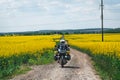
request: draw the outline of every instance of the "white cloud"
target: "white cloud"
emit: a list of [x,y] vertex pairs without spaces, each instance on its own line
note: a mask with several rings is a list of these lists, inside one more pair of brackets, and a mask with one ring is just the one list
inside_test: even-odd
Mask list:
[[120,3],[116,4],[112,6],[116,9],[120,9]]
[[89,0],[85,2],[87,3],[85,4],[90,5],[94,5],[95,4],[95,0]]
[[0,0],[0,4],[3,4],[7,2],[7,0]]
[[[52,0],[53,1],[43,0],[38,0],[40,1],[36,0],[32,1],[24,0],[10,0],[5,4],[8,5],[4,7],[3,5],[3,8],[6,8],[6,12],[7,10],[9,14],[10,13],[14,11],[15,11],[15,8],[17,12],[21,11],[18,9],[23,9],[27,8],[25,9],[29,8],[28,9],[33,7],[33,5],[38,6],[40,9],[48,11],[48,13],[51,12],[49,13],[53,12],[54,13],[58,11],[60,12],[60,8],[61,10],[61,14],[63,12],[74,13],[79,12],[83,12],[87,13],[92,10],[91,5],[94,5],[95,1],[94,3],[95,0],[87,0],[89,1],[79,0],[73,1],[73,3],[66,3],[58,1]],[[82,2],[84,3],[77,4],[79,3],[76,1]],[[12,11],[10,12],[8,11]]]
[[[14,28],[16,26],[20,26],[20,28],[18,29],[26,29],[26,30],[30,28],[31,30],[33,29],[32,27],[36,25],[43,24],[49,24],[47,25],[41,25],[41,27],[34,27],[34,28],[39,30],[40,29],[44,29],[48,27],[52,29],[55,28],[54,25],[54,23],[61,23],[59,25],[61,29],[64,28],[68,28],[68,26],[71,28],[73,28],[74,23],[76,27],[77,25],[77,29],[80,25],[81,26],[80,29],[83,26],[89,27],[90,25],[93,26],[97,25],[99,26],[100,17],[99,2],[98,0],[0,0],[0,22],[3,18],[4,20],[4,22],[8,23],[7,25],[5,24],[0,23],[0,25],[7,26],[5,27],[14,26],[11,28]],[[106,18],[115,17],[113,18],[120,16],[118,15],[114,15],[112,14],[116,13],[110,10],[105,10],[106,13],[110,13],[108,14],[109,15],[105,14]],[[106,5],[105,3],[105,9],[107,5],[107,8],[117,8],[117,10],[120,6],[120,3],[116,3],[118,4]],[[23,28],[21,26],[28,26],[26,25],[31,25],[31,27]],[[70,22],[66,24],[61,24],[66,22]],[[110,15],[111,13],[112,15]],[[55,26],[57,26],[56,24]],[[71,24],[72,26],[70,26]],[[79,23],[76,23],[77,22]]]

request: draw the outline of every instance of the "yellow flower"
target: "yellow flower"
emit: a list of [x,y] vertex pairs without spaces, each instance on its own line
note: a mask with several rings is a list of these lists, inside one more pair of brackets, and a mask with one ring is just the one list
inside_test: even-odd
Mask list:
[[105,34],[104,38],[105,40],[105,42],[101,42],[101,34],[75,34],[77,35],[73,34],[71,35],[67,35],[65,36],[68,41],[69,39],[69,42],[71,45],[79,47],[79,48],[91,51],[93,54],[104,54],[109,56],[114,55],[118,56],[120,59],[120,37],[119,39],[120,35],[120,34]]
[[36,52],[43,53],[45,49],[49,49],[53,48],[56,43],[54,40],[55,39],[59,39],[60,37],[60,35],[42,35],[38,36],[20,36],[4,37],[0,37],[0,58],[1,56],[8,57],[14,55],[19,56],[17,55],[29,53],[30,54],[35,54]]

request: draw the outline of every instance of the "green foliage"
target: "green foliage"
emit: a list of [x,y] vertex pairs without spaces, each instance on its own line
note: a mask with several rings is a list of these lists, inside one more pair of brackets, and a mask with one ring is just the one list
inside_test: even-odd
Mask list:
[[29,59],[28,63],[31,65],[34,65],[35,63],[35,65],[48,64],[54,61],[53,56],[54,55],[53,52],[54,51],[48,50],[44,52],[41,56],[36,58],[37,59]]
[[108,77],[109,75],[109,80],[120,80],[120,75],[119,77],[120,73],[120,66],[119,68],[120,64],[120,60],[114,55],[110,56],[105,56],[107,55],[98,54],[100,55],[94,55],[93,58],[94,62],[95,61],[97,66],[102,70],[107,73]]
[[41,55],[41,58],[38,58],[38,63],[36,64],[46,64],[50,63],[54,61],[53,56],[54,56],[53,51],[48,50],[50,51],[45,51],[45,53]]
[[98,73],[100,76],[102,80],[110,80],[109,76],[108,76],[107,72],[104,71],[100,69],[98,65],[94,64],[94,66],[96,70],[97,72],[98,70]]
[[54,61],[53,59],[53,55],[54,55],[52,50],[45,49],[44,52],[45,53],[41,53],[37,52],[33,55],[34,54],[26,54],[28,53],[21,55],[23,54],[16,56],[15,55],[8,57],[0,57],[0,79],[5,78],[5,77],[13,75],[15,73],[22,73],[25,71],[23,70],[27,71],[25,70],[27,69],[20,70],[22,65],[28,64],[29,65],[35,65],[33,64],[37,65],[42,64],[46,64],[50,63]]

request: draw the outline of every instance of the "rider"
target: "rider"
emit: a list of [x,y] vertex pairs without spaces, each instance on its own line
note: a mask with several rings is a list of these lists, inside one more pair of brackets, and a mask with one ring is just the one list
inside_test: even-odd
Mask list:
[[56,46],[55,47],[55,54],[54,59],[57,60],[59,59],[60,50],[64,50],[62,49],[66,50],[66,56],[67,60],[70,60],[71,56],[70,55],[70,50],[69,46],[65,40],[63,39],[61,39],[60,42],[61,43]]

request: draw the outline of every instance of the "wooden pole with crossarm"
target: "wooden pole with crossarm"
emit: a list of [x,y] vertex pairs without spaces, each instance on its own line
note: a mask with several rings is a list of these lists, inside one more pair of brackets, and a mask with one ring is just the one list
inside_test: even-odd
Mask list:
[[103,9],[104,5],[103,4],[103,0],[101,0],[101,24],[102,36],[102,43],[104,40],[104,29],[103,26],[104,28],[103,20],[103,16],[104,18],[103,13]]

